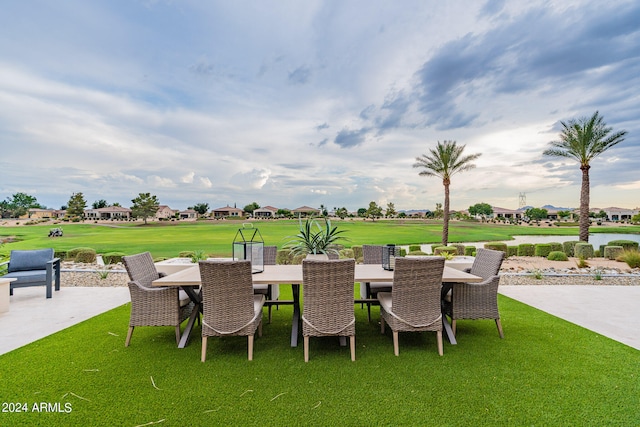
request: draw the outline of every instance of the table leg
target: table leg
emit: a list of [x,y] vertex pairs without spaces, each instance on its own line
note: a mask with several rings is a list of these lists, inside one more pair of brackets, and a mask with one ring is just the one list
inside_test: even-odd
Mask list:
[[291,347],[297,347],[298,341],[299,328],[301,319],[300,300],[300,284],[292,284],[293,306],[292,330],[291,335]]
[[194,307],[188,321],[186,326],[179,341],[178,348],[185,348],[189,341],[193,328],[198,317],[202,311],[201,297],[196,291],[193,287],[189,286],[181,287],[187,294],[194,304]]
[[445,297],[449,291],[453,288],[454,284],[447,282],[443,282],[442,286],[441,295],[441,303],[442,317],[443,327],[447,337],[449,341],[452,345],[458,345],[454,335],[451,324],[447,318],[445,312],[446,312],[445,307]]

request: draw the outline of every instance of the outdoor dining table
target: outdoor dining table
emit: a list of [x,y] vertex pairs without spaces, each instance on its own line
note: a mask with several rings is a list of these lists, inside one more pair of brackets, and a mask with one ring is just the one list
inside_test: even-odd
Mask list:
[[[300,287],[303,283],[303,276],[302,265],[265,265],[263,272],[252,274],[253,284],[291,284],[293,300],[293,313],[291,339],[291,347],[297,347],[301,316],[300,303]],[[187,345],[193,328],[201,310],[201,296],[194,290],[202,284],[198,264],[153,281],[152,285],[157,287],[170,286],[179,286],[189,295],[195,306],[181,337],[178,347],[183,348]],[[381,265],[373,264],[356,264],[354,281],[362,283],[383,282],[393,282],[393,271],[383,269]],[[443,272],[443,283],[459,283],[480,282],[483,278],[449,267],[445,266]],[[443,314],[443,325],[447,336],[451,344],[457,344],[450,324]],[[354,300],[354,302],[367,302],[367,300]]]

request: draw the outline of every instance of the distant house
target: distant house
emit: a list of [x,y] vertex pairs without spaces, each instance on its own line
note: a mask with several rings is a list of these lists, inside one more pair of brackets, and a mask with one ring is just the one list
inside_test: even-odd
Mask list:
[[179,211],[170,208],[169,206],[165,205],[160,205],[155,215],[156,220],[157,219],[167,219],[174,218],[176,213]]
[[276,217],[276,214],[278,210],[277,208],[270,206],[265,206],[254,210],[253,213],[254,218],[265,219],[271,219]]
[[302,206],[291,211],[296,216],[309,216],[318,215],[320,214],[320,210],[306,206]]
[[42,219],[46,219],[55,218],[54,211],[53,209],[48,209],[32,208],[27,211],[28,212],[19,218]]
[[244,216],[244,212],[241,208],[231,207],[227,205],[228,206],[212,210],[215,219],[216,218],[223,218],[231,216],[239,217],[243,217]]
[[516,219],[521,219],[524,213],[520,210],[515,210],[509,209],[493,206],[493,216],[497,218]]
[[601,209],[592,209],[592,211],[599,212],[600,210],[604,211],[607,215],[607,220],[612,221],[617,221],[630,220],[634,216],[640,213],[640,208],[630,209],[621,208],[615,207],[608,207]]
[[180,219],[197,219],[198,214],[195,210],[191,209],[187,209],[187,210],[180,211],[179,214]]
[[100,208],[94,209],[85,209],[84,214],[85,218],[91,220],[127,220],[131,218],[131,209],[118,206],[111,206],[109,207]]

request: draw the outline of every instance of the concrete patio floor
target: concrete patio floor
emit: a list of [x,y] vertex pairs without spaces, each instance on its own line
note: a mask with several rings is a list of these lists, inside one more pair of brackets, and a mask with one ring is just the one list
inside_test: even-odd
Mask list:
[[[504,295],[640,350],[640,286],[587,286],[537,285],[535,286],[501,286],[499,292]],[[0,313],[0,355],[8,352],[126,303],[130,300],[128,287],[64,287],[50,299],[44,298],[44,287],[16,289],[10,300],[10,311],[5,313]],[[505,332],[508,334],[508,324],[504,324]]]

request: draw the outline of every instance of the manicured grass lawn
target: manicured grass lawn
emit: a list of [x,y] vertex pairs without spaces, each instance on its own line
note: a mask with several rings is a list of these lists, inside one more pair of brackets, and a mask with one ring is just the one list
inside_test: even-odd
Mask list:
[[[126,223],[114,223],[115,227],[92,224],[62,224],[64,236],[60,238],[48,238],[48,233],[52,226],[39,225],[11,227],[0,227],[0,236],[15,236],[19,241],[5,245],[0,253],[7,253],[12,249],[30,249],[52,247],[57,250],[66,250],[82,246],[94,248],[98,253],[117,252],[132,254],[149,250],[154,257],[172,257],[183,251],[203,250],[213,256],[229,256],[235,234],[242,225],[240,221],[200,221],[196,222],[161,223],[145,226]],[[336,220],[331,223],[346,231],[345,235],[350,239],[345,246],[368,244],[385,244],[389,243],[404,244],[435,243],[441,240],[442,222],[434,221],[395,220],[391,221],[370,221]],[[450,242],[494,240],[507,240],[517,234],[545,234],[568,235],[578,235],[578,228],[538,227],[495,225],[453,221],[450,226]],[[297,233],[299,223],[295,220],[258,221],[254,224],[260,231],[266,244],[281,247],[288,241],[287,237]],[[608,232],[640,232],[640,227],[611,228],[604,230]]]
[[[188,348],[177,350],[172,327],[137,328],[129,348],[124,348],[129,312],[128,304],[0,357],[2,402],[26,402],[30,408],[36,402],[71,403],[71,413],[0,413],[0,425],[86,426],[91,425],[164,425],[168,426],[255,425],[584,425],[637,425],[639,420],[640,352],[631,348],[507,298],[499,296],[505,339],[501,340],[492,321],[459,321],[458,346],[445,345],[443,358],[437,355],[435,333],[401,334],[399,358],[393,355],[391,334],[380,335],[377,308],[371,324],[367,323],[366,312],[356,305],[357,361],[350,362],[348,347],[339,347],[335,338],[311,338],[310,363],[304,363],[302,347],[289,348],[291,307],[285,306],[274,312],[272,324],[265,324],[263,337],[256,340],[253,363],[246,360],[246,338],[210,339],[207,363],[200,363],[199,326]],[[288,298],[289,287],[283,286],[283,298]]]

